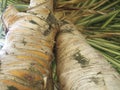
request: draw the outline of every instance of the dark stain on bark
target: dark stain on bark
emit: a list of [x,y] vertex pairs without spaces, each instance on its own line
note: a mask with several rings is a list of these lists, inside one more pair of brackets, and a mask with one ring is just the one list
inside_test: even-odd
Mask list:
[[58,24],[56,19],[52,13],[53,12],[50,12],[46,20],[46,21],[49,26],[50,27],[46,30],[45,30],[43,34],[46,36],[50,34],[52,30],[56,28]]
[[50,26],[51,25],[54,24],[54,25],[57,24],[57,21],[53,14],[50,12],[46,20]]
[[73,58],[78,61],[78,63],[80,63],[82,68],[87,67],[89,64],[89,60],[85,58],[85,57],[81,55],[79,51],[77,52],[73,55]]
[[104,87],[105,83],[104,78],[102,77],[91,77],[89,82],[93,82],[97,85],[103,85]]
[[62,20],[61,23],[62,25],[69,24],[69,22],[64,20]]
[[18,90],[16,87],[12,86],[8,86],[8,90]]
[[34,24],[39,25],[38,23],[33,20],[29,20],[30,23]]
[[61,30],[60,33],[72,33],[73,30],[71,29],[64,29],[66,30]]
[[100,72],[97,73],[97,75],[102,74],[101,70]]
[[10,55],[9,54],[6,50],[5,53],[6,55]]
[[99,78],[97,77],[92,77],[91,80],[92,81],[96,84],[100,83],[99,82]]
[[1,72],[1,67],[2,63],[0,59],[0,74]]
[[24,47],[27,43],[23,38],[22,42],[24,45]]
[[70,23],[67,21],[63,20],[60,22],[60,26],[64,26],[64,28],[60,30],[60,33],[67,33],[74,34],[73,31],[74,31],[73,27],[70,27]]
[[44,31],[43,35],[46,36],[50,34],[52,30],[52,26],[50,24],[48,29]]

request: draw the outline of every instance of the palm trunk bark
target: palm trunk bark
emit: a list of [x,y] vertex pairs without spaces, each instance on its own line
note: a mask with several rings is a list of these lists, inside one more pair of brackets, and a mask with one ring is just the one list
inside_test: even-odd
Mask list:
[[6,37],[4,46],[0,52],[0,90],[53,90],[52,80],[51,75],[51,63],[53,55],[52,51],[53,49],[54,44],[54,40],[56,33],[56,20],[52,14],[52,10],[53,6],[52,4],[52,0],[31,0],[30,3],[29,9],[26,13],[20,12],[19,12],[11,6],[4,12],[3,17],[4,24],[8,31]]
[[120,90],[120,76],[111,66],[103,56],[102,56],[88,44],[87,44],[85,39],[77,30],[74,25],[67,21],[63,21],[61,25],[60,31],[57,37],[56,47],[57,53],[56,57],[57,59],[57,72],[58,78],[60,85],[60,90]]

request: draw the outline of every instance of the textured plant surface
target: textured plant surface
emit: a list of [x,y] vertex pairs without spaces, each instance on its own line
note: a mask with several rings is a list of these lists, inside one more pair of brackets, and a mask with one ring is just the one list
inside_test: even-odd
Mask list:
[[56,44],[57,56],[56,55],[57,63],[57,71],[58,79],[60,83],[60,90],[119,90],[120,88],[120,76],[111,66],[104,57],[95,50],[88,44],[87,44],[85,39],[77,30],[74,25],[66,21],[63,21],[61,26],[60,31],[58,35]]
[[[29,0],[0,0],[0,7],[2,19],[0,27],[0,47],[3,47],[1,54],[1,71],[5,73],[0,74],[2,86],[4,86],[0,88],[6,88],[11,87],[8,89],[16,90],[16,86],[23,89],[21,86],[27,87],[28,90],[33,89],[37,82],[41,86],[42,90],[48,87],[52,90],[54,90],[48,86],[49,80],[51,83],[51,76],[49,76],[51,72],[50,68],[52,59],[54,57],[52,53],[53,47],[55,43],[54,41],[56,33],[55,29],[59,30],[55,24],[59,23],[61,30],[57,35],[57,40],[56,47],[58,47],[57,52],[58,57],[54,58],[55,59],[52,63],[52,67],[53,71],[52,74],[55,90],[57,88],[62,90],[63,89],[67,90],[68,88],[75,89],[89,89],[90,85],[95,87],[90,89],[100,90],[101,88],[106,90],[110,88],[110,90],[115,89],[113,90],[118,90],[119,83],[116,79],[118,75],[111,67],[106,61],[108,60],[117,71],[120,72],[120,28],[120,0],[54,0],[53,7],[51,2],[47,2],[51,0],[32,0],[29,6]],[[102,53],[100,54],[96,51],[91,49],[91,48],[86,42],[87,41],[91,45],[97,50]],[[57,59],[58,77],[57,79],[56,70],[56,58]],[[2,83],[3,79],[7,81],[6,85]],[[83,87],[76,87],[82,82]],[[54,19],[54,15],[55,15],[59,22]],[[6,34],[6,41],[5,39],[5,35],[4,31],[9,34]],[[74,73],[74,69],[77,71],[73,74],[71,70],[73,70]],[[73,24],[67,22],[65,20],[71,21]],[[17,68],[24,70],[19,72]],[[54,14],[53,16],[52,9],[54,7]],[[6,11],[5,9],[12,4]],[[81,82],[77,82],[80,78]],[[83,52],[81,49],[86,49]],[[97,65],[93,65],[92,63],[93,62]],[[85,52],[89,55],[88,56],[84,53]],[[10,81],[18,83],[11,83]],[[107,75],[108,72],[111,75]],[[69,36],[72,37],[74,38],[69,38]],[[73,42],[78,44],[73,44]],[[95,66],[97,68],[94,70]],[[86,68],[91,68],[91,70]],[[53,53],[56,55],[56,52]],[[106,86],[107,88],[103,88]],[[11,7],[14,6],[15,8]],[[75,69],[78,68],[79,70]],[[91,58],[94,57],[94,59]],[[29,80],[26,79],[29,78]]]
[[[4,23],[4,27],[6,30],[7,36],[6,34],[5,44],[0,52],[1,67],[0,68],[1,71],[0,76],[0,90],[53,90],[52,84],[51,69],[51,62],[53,57],[53,53],[52,52],[54,44],[54,40],[56,33],[56,21],[53,15],[52,14],[52,4],[50,0],[46,2],[45,0],[31,0],[29,7],[32,8],[25,13],[19,12],[14,8],[11,6],[7,8],[2,17]],[[49,8],[45,7],[49,5]]]
[[102,53],[105,58],[109,61],[118,72],[120,71],[120,46],[120,25],[120,0],[72,0],[68,1],[64,0],[58,0],[57,6],[58,6],[56,11],[56,15],[60,20],[64,20],[65,19],[69,20],[74,23],[77,28],[86,38],[86,39],[90,45],[91,45],[96,49]]

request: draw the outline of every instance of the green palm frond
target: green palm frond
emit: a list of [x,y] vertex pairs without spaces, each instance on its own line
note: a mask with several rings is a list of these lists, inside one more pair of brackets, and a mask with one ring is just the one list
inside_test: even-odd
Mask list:
[[28,7],[28,4],[29,0],[0,0],[0,8],[2,13],[6,8],[8,5],[12,5],[16,7],[18,10],[22,11]]

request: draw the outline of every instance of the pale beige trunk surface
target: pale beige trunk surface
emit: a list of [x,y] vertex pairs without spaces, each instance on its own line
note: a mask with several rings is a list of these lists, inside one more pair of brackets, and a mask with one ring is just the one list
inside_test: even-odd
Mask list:
[[26,13],[19,12],[11,6],[7,9],[3,15],[5,26],[8,30],[5,41],[5,45],[4,46],[0,52],[0,59],[1,63],[0,68],[0,90],[53,90],[52,80],[51,73],[51,63],[53,55],[52,51],[53,49],[54,44],[54,40],[56,33],[56,21],[53,15],[52,14],[52,0],[31,0],[30,5],[31,10],[30,8]]
[[57,38],[56,46],[57,54],[56,59],[57,57],[57,72],[58,78],[60,85],[60,90],[120,90],[120,76],[111,66],[103,56],[102,56],[88,44],[87,44],[85,39],[76,29],[74,25],[65,21],[63,21],[61,26],[59,34]]

